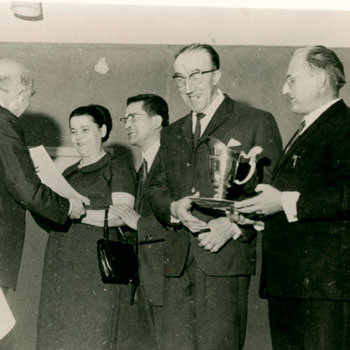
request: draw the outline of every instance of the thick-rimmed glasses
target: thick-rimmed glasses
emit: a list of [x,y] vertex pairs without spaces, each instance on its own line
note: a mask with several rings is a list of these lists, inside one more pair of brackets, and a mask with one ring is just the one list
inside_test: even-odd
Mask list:
[[187,78],[193,85],[198,85],[202,82],[202,78],[203,74],[205,74],[213,72],[217,70],[218,69],[214,68],[209,70],[203,71],[197,69],[193,71],[186,77],[178,73],[175,73],[172,78],[173,78],[175,82],[178,89],[183,89],[186,85]]
[[119,119],[121,123],[125,125],[128,121],[132,122],[133,123],[137,122],[143,119],[143,117],[148,116],[147,114],[143,113],[131,113],[126,116]]

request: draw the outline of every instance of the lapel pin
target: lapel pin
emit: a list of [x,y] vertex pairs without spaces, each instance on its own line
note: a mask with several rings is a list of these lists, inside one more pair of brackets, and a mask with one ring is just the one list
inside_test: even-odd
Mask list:
[[296,164],[298,160],[300,157],[299,155],[295,155],[295,153],[292,157],[293,161],[292,166],[294,169],[296,166]]

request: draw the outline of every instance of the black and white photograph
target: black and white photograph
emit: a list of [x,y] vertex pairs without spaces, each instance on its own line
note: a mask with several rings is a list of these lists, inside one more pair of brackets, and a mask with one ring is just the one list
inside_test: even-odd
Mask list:
[[346,1],[170,0],[78,0],[0,1],[0,350],[350,350],[350,86],[350,5]]

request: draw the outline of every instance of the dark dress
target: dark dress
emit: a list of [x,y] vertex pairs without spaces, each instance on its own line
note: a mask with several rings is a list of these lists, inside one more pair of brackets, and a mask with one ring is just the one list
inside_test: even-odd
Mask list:
[[[102,284],[96,254],[96,241],[102,237],[103,228],[79,223],[73,223],[68,227],[50,232],[46,250],[39,312],[37,350],[106,350],[115,349],[118,308],[119,290],[118,285]],[[131,162],[118,157],[112,157],[108,152],[104,157],[95,163],[81,168],[76,164],[65,170],[64,175],[67,180],[76,190],[90,199],[91,203],[90,209],[102,209],[111,204],[111,192],[126,192],[135,195],[135,173]],[[114,228],[111,233],[115,235]]]

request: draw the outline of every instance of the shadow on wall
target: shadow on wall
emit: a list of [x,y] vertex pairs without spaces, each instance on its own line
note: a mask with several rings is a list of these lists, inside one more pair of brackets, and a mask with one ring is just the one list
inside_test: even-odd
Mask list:
[[47,114],[32,112],[22,114],[24,115],[20,117],[20,122],[24,131],[25,141],[28,147],[32,147],[37,146],[42,144],[46,146],[58,147],[62,145],[62,131],[59,125],[55,119]]

